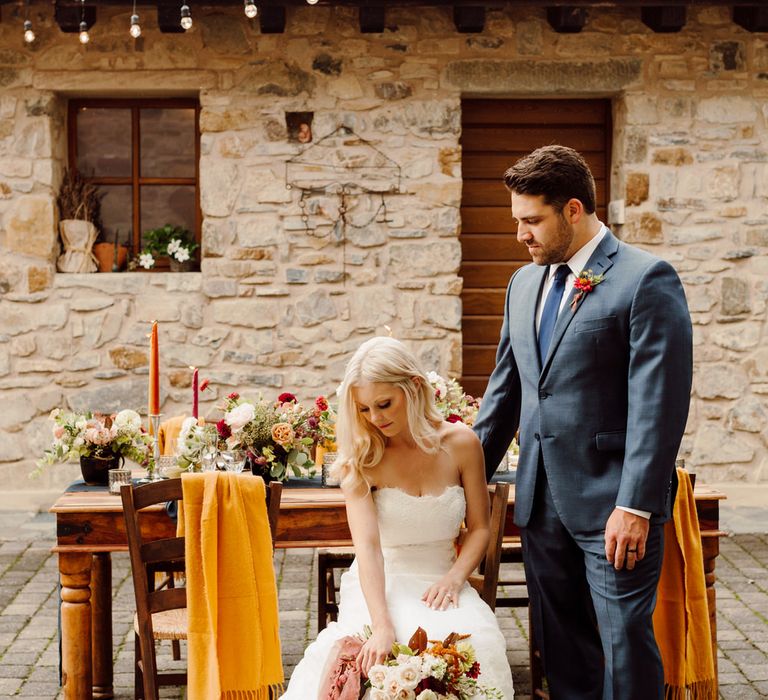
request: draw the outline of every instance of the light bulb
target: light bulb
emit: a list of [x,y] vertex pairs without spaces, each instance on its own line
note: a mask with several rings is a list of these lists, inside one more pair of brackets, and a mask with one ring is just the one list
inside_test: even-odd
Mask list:
[[32,29],[32,22],[29,20],[25,20],[24,25],[24,41],[27,43],[32,43],[35,39],[35,35]]
[[82,44],[86,44],[89,42],[90,38],[86,21],[81,21],[79,28],[79,40]]
[[139,23],[139,19],[138,15],[134,14],[131,16],[130,35],[134,38],[139,38],[141,35],[141,28]]
[[250,19],[255,18],[258,13],[258,7],[254,4],[253,0],[245,0],[244,11],[246,16]]
[[193,24],[192,20],[189,6],[185,4],[181,8],[181,19],[180,23],[183,29],[187,30],[191,28]]
[[306,0],[309,5],[314,5],[318,3],[318,0]]

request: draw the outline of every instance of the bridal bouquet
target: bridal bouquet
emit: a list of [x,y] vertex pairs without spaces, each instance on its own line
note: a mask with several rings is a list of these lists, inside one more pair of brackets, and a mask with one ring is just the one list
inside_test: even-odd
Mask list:
[[361,697],[365,700],[468,700],[472,698],[484,698],[488,700],[502,700],[502,694],[497,689],[479,684],[480,666],[475,657],[475,651],[467,640],[469,636],[452,633],[443,641],[428,641],[426,633],[420,626],[407,645],[395,644],[390,658],[384,663],[371,667]]
[[314,464],[310,456],[311,448],[315,443],[315,429],[309,419],[315,419],[314,409],[306,409],[298,401],[294,395],[286,392],[280,395],[274,403],[261,398],[256,401],[245,400],[236,393],[228,394],[222,407],[225,413],[224,418],[217,423],[218,436],[226,442],[228,449],[247,449],[250,460],[266,474],[275,479],[286,480],[291,472],[296,477],[303,476],[307,470],[310,476],[314,473]]
[[457,380],[453,379],[446,380],[436,372],[430,371],[427,378],[435,393],[435,403],[438,410],[448,422],[462,422],[470,426],[474,424],[480,405],[480,399],[465,393]]

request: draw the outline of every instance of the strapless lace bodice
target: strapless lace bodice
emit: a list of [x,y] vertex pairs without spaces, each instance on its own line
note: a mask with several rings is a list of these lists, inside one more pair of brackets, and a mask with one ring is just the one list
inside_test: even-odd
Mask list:
[[453,563],[456,555],[454,543],[465,515],[466,505],[463,488],[457,485],[448,487],[439,495],[414,496],[398,488],[380,488],[374,492],[378,518],[381,545],[387,574],[422,575],[434,575],[445,572]]
[[448,486],[440,495],[414,496],[398,488],[380,488],[373,492],[377,510],[381,543],[382,547],[409,546],[455,540],[465,515],[466,505],[462,486]]

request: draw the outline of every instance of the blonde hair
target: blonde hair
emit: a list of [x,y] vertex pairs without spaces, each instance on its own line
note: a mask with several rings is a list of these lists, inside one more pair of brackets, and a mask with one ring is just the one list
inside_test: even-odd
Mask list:
[[385,439],[381,432],[362,416],[355,402],[352,388],[364,383],[386,383],[402,389],[405,397],[408,422],[411,434],[417,446],[426,453],[436,453],[440,448],[440,438],[437,426],[444,420],[434,404],[434,392],[419,362],[403,343],[391,337],[375,337],[363,343],[349,361],[340,390],[336,434],[339,455],[334,465],[334,470],[344,484],[353,487],[363,483],[369,485],[364,471],[373,467],[381,461],[385,450]]

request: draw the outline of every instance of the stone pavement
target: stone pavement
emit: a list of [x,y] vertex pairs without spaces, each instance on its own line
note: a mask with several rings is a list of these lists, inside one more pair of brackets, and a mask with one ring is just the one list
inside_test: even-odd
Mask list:
[[[58,698],[57,575],[56,558],[49,553],[54,541],[53,516],[15,511],[0,512],[0,697]],[[716,566],[717,581],[720,697],[726,700],[745,700],[768,697],[768,534],[737,534],[721,541],[721,553]],[[316,630],[314,576],[315,561],[312,550],[279,550],[274,559],[280,594],[281,628],[286,676],[290,673]],[[132,624],[133,596],[127,554],[113,556],[115,697],[124,700],[133,699],[133,639]],[[530,700],[530,684],[527,667],[527,616],[524,610],[499,610],[499,621],[507,639],[509,658],[517,690],[516,700]],[[761,519],[751,519],[754,528],[766,533],[764,510]],[[183,697],[179,691],[169,689],[162,697]],[[162,646],[162,659],[170,659],[170,646]]]

